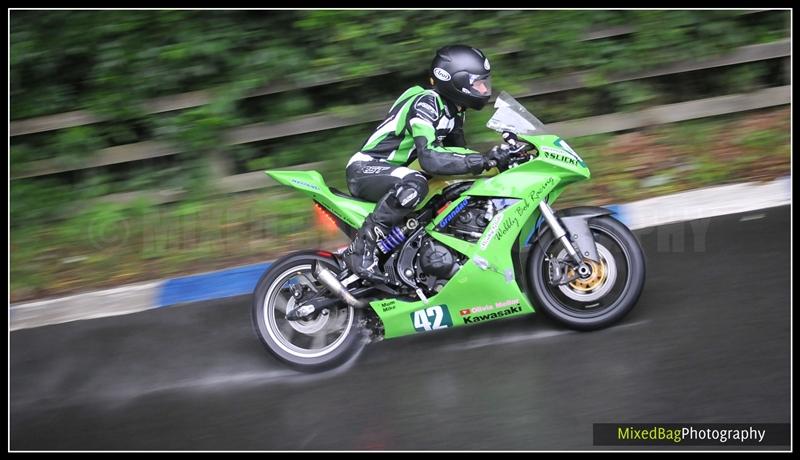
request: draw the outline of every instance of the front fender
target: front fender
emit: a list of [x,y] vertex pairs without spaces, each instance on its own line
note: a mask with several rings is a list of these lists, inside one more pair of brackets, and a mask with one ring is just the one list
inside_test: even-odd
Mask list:
[[595,206],[577,206],[579,207],[568,208],[561,210],[555,212],[556,216],[561,217],[568,217],[583,216],[587,218],[595,217],[603,215],[609,215],[613,214],[613,211],[606,208]]
[[[605,208],[592,206],[581,206],[560,210],[554,213],[566,231],[570,239],[582,256],[599,262],[599,257],[594,239],[588,226],[589,219],[600,216],[613,214],[613,211]],[[540,229],[535,238],[534,243],[549,229],[545,224]]]

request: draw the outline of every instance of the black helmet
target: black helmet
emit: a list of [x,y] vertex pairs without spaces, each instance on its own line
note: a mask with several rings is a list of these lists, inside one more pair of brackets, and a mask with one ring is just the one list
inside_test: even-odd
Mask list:
[[487,103],[491,95],[490,67],[489,62],[484,53],[475,48],[463,45],[450,45],[439,49],[431,65],[431,73],[435,89],[444,97],[459,105],[479,110]]

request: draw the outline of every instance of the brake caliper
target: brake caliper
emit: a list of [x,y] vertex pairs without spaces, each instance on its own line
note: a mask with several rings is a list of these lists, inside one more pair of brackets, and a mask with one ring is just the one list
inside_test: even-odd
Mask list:
[[567,284],[575,280],[579,277],[578,271],[574,269],[572,261],[568,259],[557,259],[553,257],[550,257],[548,266],[549,270],[549,281],[552,286],[555,286]]

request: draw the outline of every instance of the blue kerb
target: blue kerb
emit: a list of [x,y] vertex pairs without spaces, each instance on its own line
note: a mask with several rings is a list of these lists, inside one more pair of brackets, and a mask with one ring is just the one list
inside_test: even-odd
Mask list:
[[158,296],[156,307],[163,307],[182,303],[203,301],[248,294],[253,292],[258,281],[271,263],[261,263],[221,271],[172,279],[167,281],[161,286],[161,290]]
[[625,211],[625,205],[619,205],[615,204],[613,205],[607,205],[603,207],[612,211],[616,219],[627,225],[628,223],[627,213]]

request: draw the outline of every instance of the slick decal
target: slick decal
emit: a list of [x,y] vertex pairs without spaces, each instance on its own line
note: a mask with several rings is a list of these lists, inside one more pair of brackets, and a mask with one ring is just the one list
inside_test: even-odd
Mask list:
[[578,155],[563,149],[555,148],[545,146],[540,149],[545,154],[545,158],[553,159],[570,164],[575,166],[579,166],[586,167],[586,165],[583,161]]
[[411,313],[411,318],[414,329],[418,332],[422,332],[445,328],[454,326],[446,305],[437,305],[415,311]]

